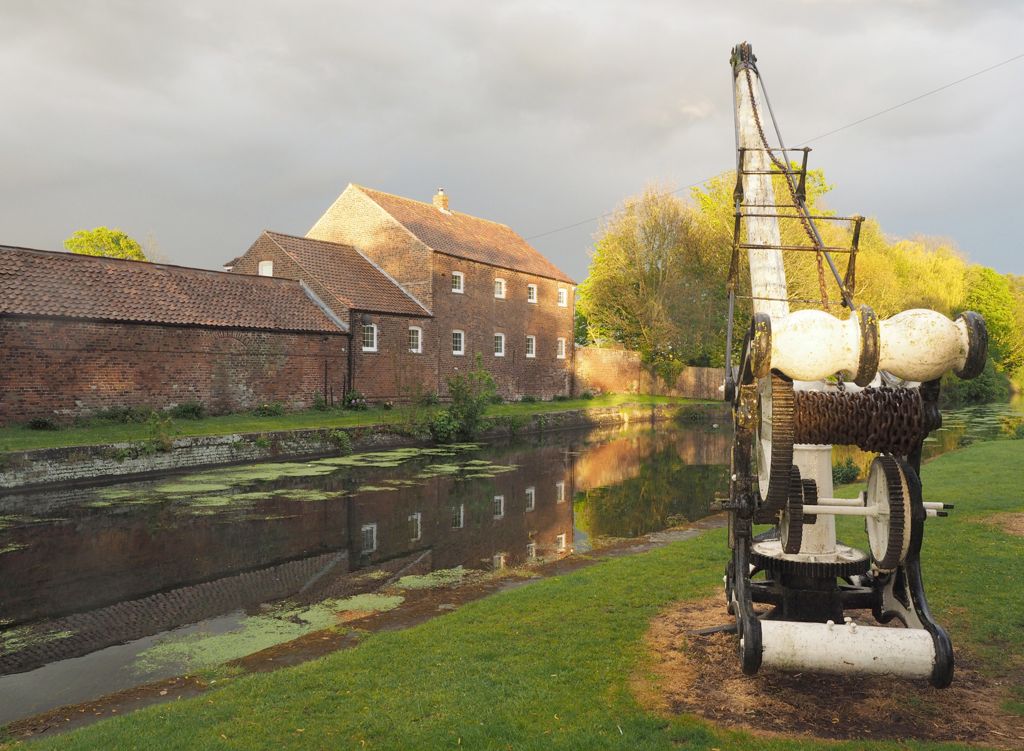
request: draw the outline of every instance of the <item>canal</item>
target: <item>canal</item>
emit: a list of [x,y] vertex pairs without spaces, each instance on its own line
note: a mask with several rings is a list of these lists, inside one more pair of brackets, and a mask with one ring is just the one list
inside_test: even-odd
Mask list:
[[[198,672],[213,676],[229,661],[324,628],[357,622],[367,614],[400,607],[409,591],[513,574],[623,538],[632,538],[705,517],[716,493],[725,493],[731,436],[727,425],[701,424],[549,433],[499,444],[406,448],[299,462],[265,463],[199,471],[140,482],[7,495],[0,500],[0,724],[164,678]],[[944,427],[928,441],[929,456],[998,436],[1000,418],[1020,406],[989,405],[946,413]]]

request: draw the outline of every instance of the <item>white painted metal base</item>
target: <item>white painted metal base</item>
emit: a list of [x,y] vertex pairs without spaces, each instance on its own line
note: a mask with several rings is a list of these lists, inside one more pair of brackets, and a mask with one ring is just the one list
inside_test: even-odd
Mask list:
[[936,658],[931,634],[922,629],[893,628],[857,625],[849,621],[845,625],[778,621],[763,621],[761,625],[763,654],[762,667],[792,671],[797,670],[844,674],[887,674],[910,678],[930,678]]

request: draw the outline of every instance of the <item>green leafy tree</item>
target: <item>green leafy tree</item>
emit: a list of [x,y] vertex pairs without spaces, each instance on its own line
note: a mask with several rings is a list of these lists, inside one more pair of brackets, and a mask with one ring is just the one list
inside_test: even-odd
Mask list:
[[1024,334],[1019,323],[1018,299],[1015,295],[1011,279],[989,268],[976,265],[970,268],[967,277],[967,292],[963,307],[977,312],[984,316],[989,336],[990,354],[1000,370],[1011,373],[1024,369]]
[[148,261],[140,244],[124,232],[118,229],[110,229],[102,226],[89,230],[79,230],[65,240],[64,245],[67,250],[76,254],[107,257],[138,261]]

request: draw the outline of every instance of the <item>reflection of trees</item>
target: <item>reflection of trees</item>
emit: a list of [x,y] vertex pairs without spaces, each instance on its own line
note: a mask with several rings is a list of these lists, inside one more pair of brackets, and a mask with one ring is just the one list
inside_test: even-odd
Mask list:
[[697,519],[707,514],[709,505],[716,491],[724,491],[727,486],[728,467],[711,465],[687,465],[680,459],[675,447],[670,445],[653,452],[644,459],[636,476],[615,485],[591,489],[577,495],[576,516],[577,526],[591,536],[633,537],[663,528],[677,517],[688,520]]

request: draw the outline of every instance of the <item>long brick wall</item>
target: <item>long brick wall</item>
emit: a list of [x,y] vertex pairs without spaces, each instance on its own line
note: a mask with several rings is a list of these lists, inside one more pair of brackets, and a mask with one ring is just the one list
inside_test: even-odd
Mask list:
[[667,383],[643,364],[639,353],[627,350],[592,347],[577,347],[575,351],[575,379],[574,390],[577,395],[586,391],[613,393],[648,394],[712,400],[721,400],[724,394],[720,389],[724,381],[725,372],[723,368],[685,367],[673,384]]
[[22,422],[37,417],[66,420],[108,408],[130,406],[160,409],[184,402],[201,402],[212,414],[248,410],[262,403],[279,401],[291,408],[311,407],[315,393],[332,390],[337,397],[342,393],[347,375],[347,339],[344,335],[225,329],[190,326],[170,326],[12,317],[1,317],[0,334],[4,388],[0,396],[0,424]]

